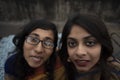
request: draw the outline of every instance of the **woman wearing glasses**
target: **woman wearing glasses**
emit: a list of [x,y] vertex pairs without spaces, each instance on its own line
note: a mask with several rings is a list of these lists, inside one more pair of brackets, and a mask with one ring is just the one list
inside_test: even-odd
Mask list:
[[[61,78],[55,76],[54,74],[54,68],[59,68],[59,66],[57,66],[55,67],[56,56],[55,52],[57,44],[57,39],[58,39],[56,26],[52,23],[46,20],[34,20],[36,21],[32,21],[26,25],[22,31],[14,37],[13,41],[16,46],[15,52],[16,54],[12,56],[6,61],[5,66],[5,80],[57,80]],[[57,76],[59,72],[55,71],[57,73],[55,73]]]
[[62,34],[63,34],[62,37],[61,41],[62,45],[60,52],[60,57],[64,65],[65,66],[67,79],[65,80],[120,80],[120,62],[119,60],[112,57],[111,57],[113,52],[113,48],[111,40],[105,25],[104,24],[97,16],[89,15],[85,15],[77,14],[68,19],[64,27]]

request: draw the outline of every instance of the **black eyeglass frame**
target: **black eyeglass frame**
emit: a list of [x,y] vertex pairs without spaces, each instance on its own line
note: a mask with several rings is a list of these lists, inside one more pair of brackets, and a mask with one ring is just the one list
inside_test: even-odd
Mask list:
[[[52,40],[50,44],[50,40],[49,39],[47,39],[41,40],[32,36],[26,36],[25,39],[26,43],[30,44],[31,45],[35,45],[35,46],[39,44],[41,42],[43,47],[48,49],[52,49],[54,46],[54,44]],[[30,42],[30,38],[32,42],[32,39],[36,40],[36,43],[34,43]],[[49,46],[45,44],[47,43],[46,42],[49,40],[48,44],[49,42]],[[47,46],[48,46],[48,47],[47,48]]]

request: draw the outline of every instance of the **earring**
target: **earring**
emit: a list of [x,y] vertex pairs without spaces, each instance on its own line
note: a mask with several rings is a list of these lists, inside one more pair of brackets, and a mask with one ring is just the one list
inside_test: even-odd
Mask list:
[[47,63],[48,66],[50,61],[49,60],[49,58],[46,63]]
[[71,62],[71,60],[69,56],[67,60],[69,62]]

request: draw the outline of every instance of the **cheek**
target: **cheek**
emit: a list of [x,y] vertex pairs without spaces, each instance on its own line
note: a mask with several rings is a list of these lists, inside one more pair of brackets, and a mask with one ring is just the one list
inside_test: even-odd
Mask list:
[[25,58],[28,52],[27,47],[27,46],[24,42],[23,50],[23,54]]
[[53,50],[50,50],[45,52],[48,54],[46,55],[51,56],[53,52]]
[[25,55],[26,54],[33,49],[33,47],[25,43],[24,42],[23,49],[23,54]]
[[45,50],[44,54],[43,55],[46,61],[48,58],[51,58],[49,57],[53,54],[53,50]]
[[68,54],[70,57],[74,55],[74,49],[67,48]]
[[101,47],[99,46],[100,47],[95,48],[97,49],[91,50],[90,51],[92,58],[97,59],[95,60],[99,60],[101,53]]

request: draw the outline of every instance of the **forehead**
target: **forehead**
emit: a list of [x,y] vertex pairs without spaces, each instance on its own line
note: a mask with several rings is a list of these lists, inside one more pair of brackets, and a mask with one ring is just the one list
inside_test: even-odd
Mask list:
[[49,38],[53,40],[54,40],[54,35],[52,30],[46,30],[38,28],[38,29],[33,30],[30,34],[30,35],[34,35],[41,38],[41,39],[44,38],[48,37]]
[[71,29],[70,34],[69,33],[68,37],[80,37],[89,36],[90,34],[84,29],[80,26],[78,25],[73,25]]

